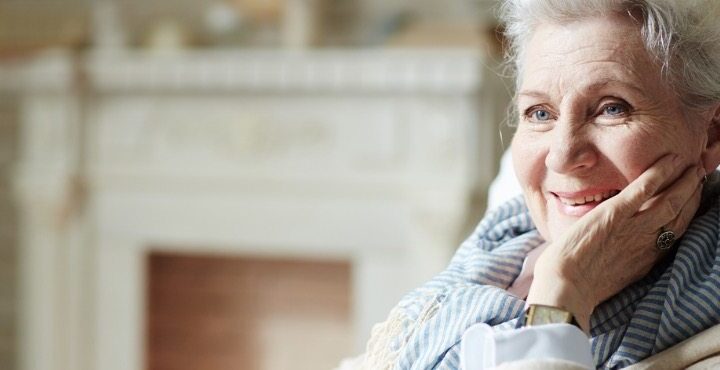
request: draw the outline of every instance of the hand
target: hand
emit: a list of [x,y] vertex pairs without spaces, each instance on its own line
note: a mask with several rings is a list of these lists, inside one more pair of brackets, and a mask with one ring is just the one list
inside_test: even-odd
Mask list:
[[701,191],[701,180],[705,173],[701,166],[690,166],[675,179],[671,177],[679,161],[677,155],[665,155],[618,194],[602,203],[582,217],[557,240],[552,241],[538,259],[534,272],[534,278],[528,296],[527,303],[544,304],[564,308],[573,313],[583,329],[589,333],[589,316],[597,305],[648,273],[663,253],[656,248],[656,240],[661,226],[671,230],[679,237],[686,229],[699,206]]

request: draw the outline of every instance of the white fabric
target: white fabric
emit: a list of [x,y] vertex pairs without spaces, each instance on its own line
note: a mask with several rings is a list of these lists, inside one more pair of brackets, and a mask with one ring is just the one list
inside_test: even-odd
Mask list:
[[492,369],[505,363],[526,360],[559,360],[573,364],[582,368],[594,369],[594,362],[592,358],[589,339],[580,329],[575,326],[567,324],[551,324],[506,331],[495,331],[485,323],[472,326],[464,333],[461,344],[461,368],[465,370],[479,370]]
[[528,295],[534,276],[534,268],[538,258],[546,248],[548,244],[543,244],[529,252],[523,264],[521,272],[512,284],[508,287],[507,291],[524,300]]
[[541,360],[535,359],[533,360],[522,360],[505,363],[493,369],[494,370],[587,370],[586,366],[582,366],[566,361],[549,359]]
[[488,192],[488,203],[487,210],[488,212],[516,196],[522,194],[522,190],[514,172],[512,161],[511,151],[509,149],[505,151],[502,157],[498,174],[490,185]]

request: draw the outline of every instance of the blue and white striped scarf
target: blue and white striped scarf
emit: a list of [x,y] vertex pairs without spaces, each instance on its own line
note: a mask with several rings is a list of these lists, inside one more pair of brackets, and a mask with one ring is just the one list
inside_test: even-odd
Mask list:
[[[525,302],[505,291],[520,273],[526,254],[544,242],[532,222],[522,198],[518,197],[505,204],[484,218],[473,233],[459,248],[446,270],[424,285],[406,295],[391,313],[387,321],[376,326],[368,346],[366,362],[372,368],[417,369],[460,369],[459,353],[461,336],[470,325],[482,322],[501,330],[513,329],[523,311]],[[676,244],[675,253],[656,265],[647,276],[596,307],[591,319],[591,347],[597,368],[616,369],[628,366],[674,345],[720,322],[720,205],[718,175],[717,171],[705,187],[702,207],[707,209],[694,219],[685,234]]]

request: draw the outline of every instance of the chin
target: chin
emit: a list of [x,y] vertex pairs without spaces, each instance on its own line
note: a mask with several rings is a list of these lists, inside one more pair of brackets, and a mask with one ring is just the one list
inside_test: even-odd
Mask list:
[[536,225],[540,233],[547,242],[550,242],[556,240],[574,225],[582,216],[572,216],[549,212],[545,218],[544,216],[544,225]]

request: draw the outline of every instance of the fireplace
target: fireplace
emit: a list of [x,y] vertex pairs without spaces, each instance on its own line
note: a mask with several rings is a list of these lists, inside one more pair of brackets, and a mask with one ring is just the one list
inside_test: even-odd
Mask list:
[[[242,361],[262,369],[276,368],[295,357],[272,356],[272,365],[244,355],[272,340],[292,348],[305,334],[311,347],[333,347],[349,356],[360,353],[374,323],[383,319],[402,294],[442,269],[481,210],[480,199],[492,177],[499,148],[495,134],[505,105],[496,94],[498,82],[481,68],[487,62],[481,53],[466,50],[396,51],[375,50],[292,53],[268,51],[196,52],[162,56],[137,53],[90,54],[75,56],[54,53],[40,56],[13,75],[20,108],[21,145],[15,186],[20,219],[21,300],[20,359],[22,370],[137,370],[185,360],[172,354],[190,347],[218,354],[214,361]],[[235,322],[235,332],[224,332],[233,309],[197,317],[193,327],[176,329],[164,319],[185,311],[157,309],[195,298],[152,296],[165,275],[154,276],[155,269],[186,264],[230,276],[251,269],[263,282],[288,289],[276,299],[291,299],[296,283],[313,285],[319,307],[302,306],[313,302],[268,300],[274,318]],[[183,342],[180,337],[202,330],[209,343]],[[242,311],[249,290],[238,293],[230,305]],[[243,325],[260,334],[248,340],[236,333]],[[308,281],[291,277],[323,273],[329,277]],[[337,312],[311,313],[326,306],[337,306]],[[280,309],[288,305],[298,308],[297,316]],[[200,281],[164,284],[173,288]],[[248,284],[248,276],[238,278],[237,285]],[[197,292],[201,300],[213,300]]]

